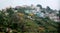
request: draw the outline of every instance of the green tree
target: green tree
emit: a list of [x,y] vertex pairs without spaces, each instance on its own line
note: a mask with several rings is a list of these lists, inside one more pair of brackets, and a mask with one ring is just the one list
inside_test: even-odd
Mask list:
[[42,5],[38,4],[37,3],[37,7],[41,7],[39,8],[42,9]]
[[59,9],[57,16],[59,16],[59,20],[60,18],[60,11]]
[[50,10],[50,7],[48,5],[46,9],[49,10]]
[[9,13],[9,15],[10,17],[13,13],[14,14],[13,8],[11,7],[6,9],[7,13]]

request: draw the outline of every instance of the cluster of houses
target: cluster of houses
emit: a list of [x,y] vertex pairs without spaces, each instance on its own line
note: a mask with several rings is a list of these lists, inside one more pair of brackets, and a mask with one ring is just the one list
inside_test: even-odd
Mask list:
[[[57,10],[52,10],[54,11],[50,10],[51,12],[50,13],[45,9],[47,8],[42,8],[42,9],[38,6],[33,5],[29,6],[28,5],[24,5],[22,6],[15,6],[17,7],[14,7],[18,9],[22,7],[26,8],[30,8],[24,11],[24,12],[28,14],[33,14],[39,17],[46,18],[44,17],[49,17],[50,19],[56,21],[54,22],[59,22],[59,17],[57,16],[58,12]],[[17,12],[17,10],[13,11],[16,12]],[[42,11],[43,11],[43,12],[42,13]],[[45,12],[45,13],[44,14],[44,12]]]
[[29,6],[26,5],[21,7],[30,7],[32,9],[28,10],[30,9],[26,10],[25,9],[25,13],[30,14],[34,14],[38,16],[38,17],[42,17],[43,18],[48,17],[52,20],[56,22],[59,22],[59,16],[57,16],[58,12],[57,10],[54,10],[50,13],[45,10],[47,9],[44,10],[45,12],[46,13],[40,12],[45,8],[41,9],[40,8],[40,7],[32,5],[30,6]]

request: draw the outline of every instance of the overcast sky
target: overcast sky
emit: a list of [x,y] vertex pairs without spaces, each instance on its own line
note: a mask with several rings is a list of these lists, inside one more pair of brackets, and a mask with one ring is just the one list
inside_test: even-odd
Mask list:
[[21,5],[28,5],[35,4],[33,5],[40,4],[42,5],[42,7],[46,8],[46,6],[48,6],[52,9],[57,9],[58,11],[59,7],[59,2],[60,0],[0,0],[0,9],[1,9],[11,6],[13,7]]

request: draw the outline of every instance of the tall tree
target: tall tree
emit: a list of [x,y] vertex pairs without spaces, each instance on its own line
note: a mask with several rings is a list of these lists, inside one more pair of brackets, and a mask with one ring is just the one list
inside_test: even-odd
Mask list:
[[38,4],[37,3],[37,7],[41,7],[39,8],[42,9],[42,5]]
[[59,11],[59,20],[60,18],[60,9]]
[[52,13],[52,10],[48,5],[46,8],[46,11],[50,13],[51,11]]
[[49,10],[50,10],[50,7],[48,5],[46,9]]
[[5,10],[9,13],[10,17],[14,12],[12,8],[12,7],[8,8]]

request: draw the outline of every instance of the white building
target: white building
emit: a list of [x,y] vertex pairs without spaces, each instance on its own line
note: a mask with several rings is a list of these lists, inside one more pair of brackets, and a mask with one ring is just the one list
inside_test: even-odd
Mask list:
[[48,14],[48,15],[50,19],[56,21],[54,22],[59,22],[59,18],[56,14],[52,13],[50,14]]
[[44,13],[42,13],[40,7],[34,6],[33,5],[31,6],[32,10],[26,10],[25,13],[29,13],[27,14],[31,13],[36,15],[40,17],[44,17]]

